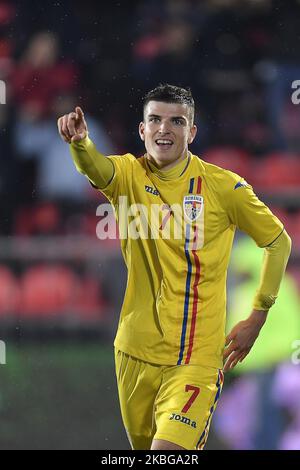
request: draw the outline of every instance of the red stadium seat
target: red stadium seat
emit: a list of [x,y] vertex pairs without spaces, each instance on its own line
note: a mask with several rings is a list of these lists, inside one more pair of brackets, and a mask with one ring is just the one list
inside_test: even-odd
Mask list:
[[33,209],[26,206],[24,206],[17,211],[14,222],[15,228],[14,226],[14,231],[16,235],[22,236],[26,236],[31,234],[34,232],[33,227],[33,223],[32,210]]
[[297,287],[299,295],[300,295],[300,267],[298,266],[291,266],[293,267],[288,266],[287,272],[291,275]]
[[81,287],[79,296],[78,296],[76,309],[79,316],[86,320],[96,320],[101,318],[105,312],[105,303],[102,296],[101,286],[97,278],[87,277],[81,281]]
[[29,318],[51,318],[63,315],[71,316],[75,319],[90,320],[98,320],[103,315],[105,305],[98,279],[89,276],[82,279],[78,276],[69,268],[63,265],[58,264],[53,266],[40,265],[30,268],[25,272],[21,280],[21,310],[20,314]]
[[291,213],[286,210],[277,207],[269,206],[271,210],[282,222],[287,232],[292,240],[292,249],[295,250],[300,248],[300,211],[296,213]]
[[50,234],[57,233],[59,230],[60,216],[58,207],[53,203],[49,202],[45,202],[38,205],[34,207],[29,207],[23,206],[18,212],[15,221],[15,234],[23,236],[38,234]]
[[48,202],[40,204],[35,208],[33,216],[34,218],[34,225],[36,232],[40,234],[57,233],[58,231],[60,216],[58,207],[54,203]]
[[269,155],[262,160],[256,163],[256,170],[254,173],[254,183],[255,187],[263,191],[265,190],[274,192],[289,189],[299,189],[300,183],[300,156],[298,155],[287,153],[274,153]]
[[79,286],[79,279],[68,267],[61,265],[54,265],[50,266],[44,265],[38,265],[27,270],[23,276],[21,283],[21,314],[28,316],[51,316],[72,311],[76,303]]
[[292,239],[293,243],[293,249],[298,248],[299,250],[300,246],[300,212],[299,212],[290,216],[291,220],[291,223],[289,229],[289,233]]
[[270,210],[279,218],[284,225],[285,228],[288,233],[292,232],[293,228],[293,216],[286,210],[282,208],[279,208],[276,206],[269,205]]
[[18,283],[14,275],[8,267],[1,265],[0,268],[0,315],[8,313],[15,313],[18,308],[20,292],[19,288]]
[[94,237],[96,233],[97,224],[99,221],[99,217],[96,216],[96,214],[82,214],[81,217],[81,233],[89,235]]
[[203,159],[208,162],[234,172],[246,179],[250,177],[251,179],[251,156],[247,152],[240,148],[223,146],[213,147],[204,152]]

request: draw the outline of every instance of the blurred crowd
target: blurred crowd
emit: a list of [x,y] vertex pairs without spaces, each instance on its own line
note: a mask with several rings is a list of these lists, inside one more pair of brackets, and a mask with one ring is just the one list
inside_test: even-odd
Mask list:
[[[57,237],[78,237],[96,238],[96,204],[105,201],[75,169],[70,158],[68,147],[58,136],[56,122],[58,117],[69,112],[78,104],[84,109],[92,139],[104,154],[132,153],[138,156],[145,152],[137,130],[142,114],[141,99],[146,92],[160,83],[167,82],[191,88],[195,99],[198,136],[191,150],[203,159],[237,172],[245,178],[283,221],[293,240],[293,253],[288,267],[295,286],[296,305],[299,311],[300,271],[300,106],[292,102],[293,82],[300,79],[299,33],[300,27],[300,0],[140,0],[104,2],[71,0],[34,2],[26,0],[0,0],[0,79],[6,83],[6,105],[0,105],[0,256],[0,317],[22,310],[24,317],[34,318],[42,313],[45,318],[54,313],[75,312],[87,319],[96,319],[111,306],[121,302],[125,271],[118,256],[106,265],[104,275],[108,285],[99,284],[99,264],[80,266],[78,259],[65,263],[54,258],[50,264],[41,259],[33,262],[24,247],[22,262],[13,250],[9,252],[1,246],[5,237],[19,237],[32,240],[43,237],[56,243]],[[270,365],[270,379],[263,386],[259,380],[250,380],[251,386],[235,384],[236,396],[250,397],[252,403],[259,387],[265,388],[274,382],[274,393],[279,401],[280,377],[286,373]],[[247,431],[232,424],[232,434],[227,434],[228,446],[256,448],[250,412]],[[117,243],[99,241],[99,251],[117,247]],[[226,406],[220,414],[218,429],[221,436],[226,412]],[[234,394],[224,403],[232,411],[236,404]],[[250,408],[244,402],[241,406],[245,417]],[[282,439],[279,446],[288,448],[290,441]],[[292,437],[298,443],[298,431]],[[261,435],[269,431],[261,428]]]
[[[300,76],[300,63],[297,44],[300,21],[300,1],[242,0],[184,0],[112,2],[103,6],[91,0],[59,3],[46,1],[33,7],[32,2],[0,0],[0,77],[7,86],[7,104],[0,107],[1,136],[1,166],[0,189],[7,203],[1,209],[0,233],[12,233],[16,227],[15,213],[25,202],[31,205],[43,201],[67,200],[81,203],[96,197],[85,180],[77,174],[69,158],[67,147],[57,139],[56,124],[57,117],[72,110],[77,103],[86,110],[91,136],[102,152],[118,154],[127,151],[140,155],[144,151],[136,130],[141,116],[141,99],[145,92],[163,81],[191,87],[196,101],[199,135],[192,150],[206,159],[241,173],[259,190],[278,190],[298,187],[300,140],[299,134],[300,108],[291,102],[292,82]],[[263,169],[258,176],[257,166]]]

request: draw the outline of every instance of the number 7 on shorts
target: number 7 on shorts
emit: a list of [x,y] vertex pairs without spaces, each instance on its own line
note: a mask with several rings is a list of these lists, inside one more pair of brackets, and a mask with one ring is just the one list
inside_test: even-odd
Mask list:
[[185,392],[193,391],[192,395],[191,396],[183,408],[181,412],[183,413],[187,413],[187,412],[190,408],[196,399],[200,392],[200,388],[195,386],[190,385],[186,385],[185,388]]

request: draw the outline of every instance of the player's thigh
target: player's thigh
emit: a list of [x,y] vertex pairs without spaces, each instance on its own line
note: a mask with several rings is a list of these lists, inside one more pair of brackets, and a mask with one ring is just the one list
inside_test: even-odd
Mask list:
[[131,444],[134,449],[150,449],[151,444],[155,431],[154,408],[154,404],[161,380],[161,367],[149,364],[116,350],[115,355],[116,372],[120,405],[123,422],[129,439]]
[[186,449],[200,449],[204,447],[207,438],[212,415],[216,407],[221,392],[223,381],[223,373],[218,369],[210,367],[198,366],[184,365],[165,368],[163,375],[163,381],[155,403],[156,407],[156,412],[155,416],[157,429],[154,438],[168,441],[178,445]]

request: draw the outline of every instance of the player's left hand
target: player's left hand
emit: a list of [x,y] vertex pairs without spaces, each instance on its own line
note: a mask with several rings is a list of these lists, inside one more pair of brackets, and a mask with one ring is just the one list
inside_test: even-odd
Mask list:
[[240,322],[234,327],[226,338],[225,350],[223,358],[225,363],[224,372],[235,367],[238,362],[242,362],[248,354],[257,338],[262,327],[266,320],[267,311],[263,311],[253,310],[248,319]]

